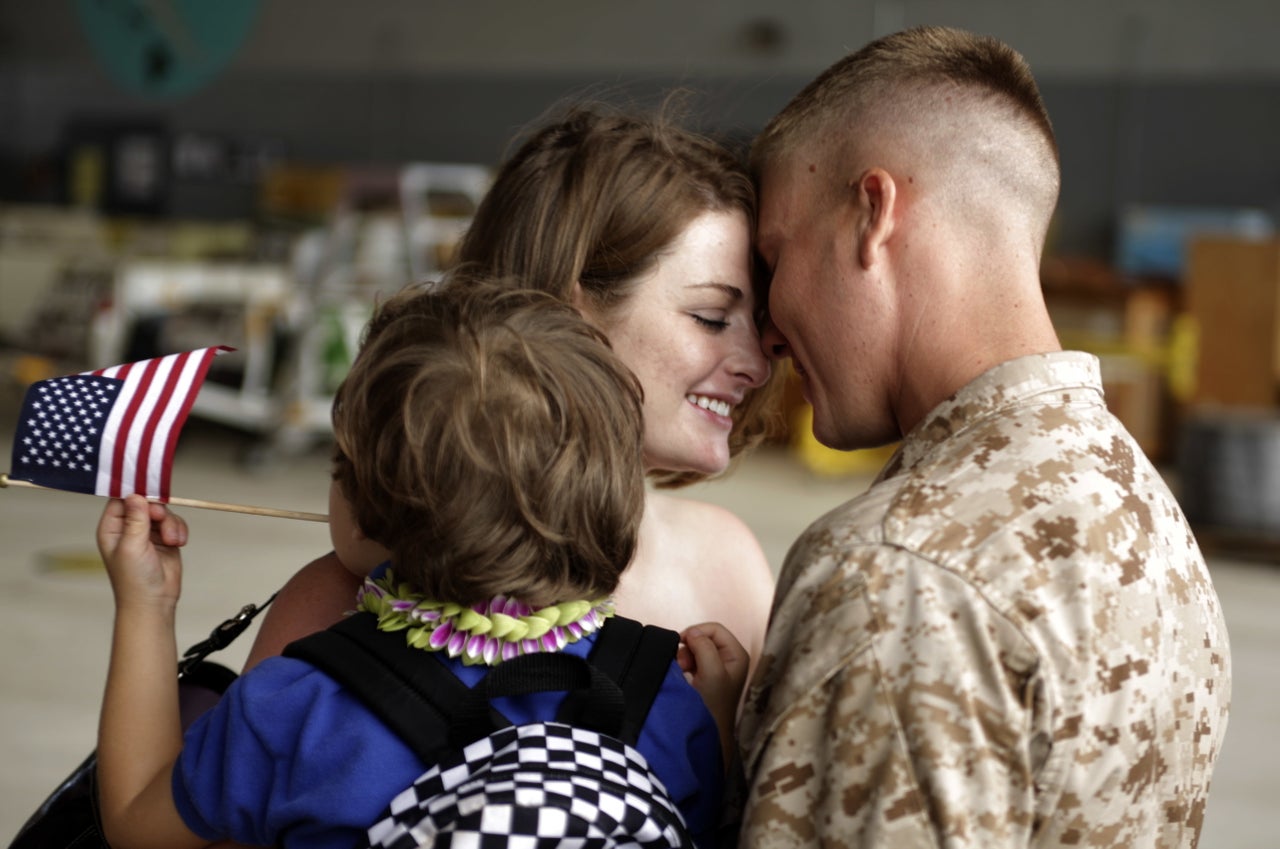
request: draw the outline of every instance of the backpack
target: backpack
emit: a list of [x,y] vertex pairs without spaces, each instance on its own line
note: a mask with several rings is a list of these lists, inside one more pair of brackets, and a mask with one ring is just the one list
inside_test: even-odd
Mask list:
[[[415,849],[419,847],[581,847],[695,847],[680,812],[642,754],[633,747],[675,655],[678,634],[614,615],[601,628],[588,658],[560,653],[522,655],[495,665],[473,689],[466,686],[434,655],[406,645],[403,633],[379,631],[375,615],[360,612],[330,628],[289,645],[284,652],[319,667],[355,694],[431,767],[393,800],[367,832],[366,849]],[[492,705],[493,699],[553,691],[568,692],[554,720],[515,726]]]

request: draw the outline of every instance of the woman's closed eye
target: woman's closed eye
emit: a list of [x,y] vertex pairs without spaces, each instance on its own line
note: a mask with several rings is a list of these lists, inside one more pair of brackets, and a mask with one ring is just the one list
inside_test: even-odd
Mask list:
[[730,324],[728,320],[724,318],[716,317],[715,318],[696,313],[691,313],[693,319],[700,325],[714,332],[720,332],[728,328]]

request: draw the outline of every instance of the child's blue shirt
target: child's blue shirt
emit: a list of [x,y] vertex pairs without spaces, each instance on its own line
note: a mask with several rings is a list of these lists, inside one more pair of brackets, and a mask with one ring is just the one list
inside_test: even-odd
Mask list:
[[[209,839],[232,839],[243,844],[351,849],[394,796],[409,786],[428,767],[353,694],[306,661],[274,656],[237,679],[219,702],[188,729],[172,778],[174,798],[182,818],[196,834]],[[725,784],[717,726],[701,699],[673,661],[636,745],[666,786],[699,846],[713,847]],[[553,719],[565,693],[545,693],[502,701],[504,714],[515,724]],[[467,685],[474,685],[488,668],[442,658]],[[586,656],[594,642],[594,634],[564,648],[565,653]]]

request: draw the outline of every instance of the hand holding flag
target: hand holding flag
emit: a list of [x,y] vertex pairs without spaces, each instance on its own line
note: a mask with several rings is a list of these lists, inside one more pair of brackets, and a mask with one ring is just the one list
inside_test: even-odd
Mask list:
[[214,357],[234,349],[218,346],[39,381],[27,390],[13,444],[11,473],[0,484],[28,482],[37,486],[120,498],[137,492],[152,500],[199,507],[327,521],[324,515],[173,498],[169,491],[173,456],[178,437]]

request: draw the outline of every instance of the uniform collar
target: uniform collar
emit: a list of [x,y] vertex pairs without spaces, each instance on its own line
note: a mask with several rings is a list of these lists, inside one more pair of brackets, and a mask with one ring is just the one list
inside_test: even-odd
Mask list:
[[977,422],[998,414],[1046,392],[1063,392],[1068,398],[1073,391],[1101,392],[1100,363],[1094,355],[1077,351],[1061,351],[1019,357],[991,368],[963,387],[928,413],[906,437],[876,479],[877,483],[912,469],[936,447]]

